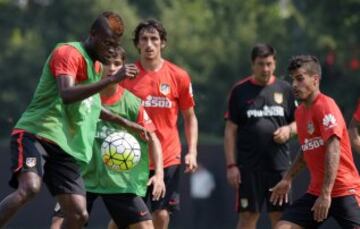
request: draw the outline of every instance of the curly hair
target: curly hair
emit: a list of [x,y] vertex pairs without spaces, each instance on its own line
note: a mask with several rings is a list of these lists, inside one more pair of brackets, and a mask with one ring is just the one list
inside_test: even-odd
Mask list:
[[138,24],[134,31],[134,36],[133,41],[135,46],[138,44],[140,36],[140,32],[144,30],[149,31],[155,30],[159,33],[161,41],[167,41],[167,33],[164,27],[160,22],[155,19],[148,19]]

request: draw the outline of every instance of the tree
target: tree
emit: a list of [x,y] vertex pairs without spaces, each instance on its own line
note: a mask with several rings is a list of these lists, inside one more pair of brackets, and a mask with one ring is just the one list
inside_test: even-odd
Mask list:
[[[92,22],[99,13],[109,9],[119,12],[123,19],[127,29],[123,41],[125,48],[132,46],[131,41],[131,30],[138,21],[137,15],[134,8],[128,5],[126,1],[99,0],[79,0],[75,1],[67,0],[60,1],[42,0],[27,1],[4,1],[0,2],[0,16],[2,35],[0,38],[0,47],[2,51],[0,54],[0,84],[2,88],[0,95],[0,105],[5,108],[0,115],[0,119],[1,129],[0,136],[7,136],[16,121],[29,103],[40,76],[42,65],[57,42],[64,42],[85,39]],[[129,56],[135,56],[135,50],[129,48]]]

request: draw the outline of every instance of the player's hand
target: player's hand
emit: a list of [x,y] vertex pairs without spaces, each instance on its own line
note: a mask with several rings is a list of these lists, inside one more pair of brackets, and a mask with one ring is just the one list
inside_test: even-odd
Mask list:
[[288,193],[291,187],[291,180],[282,179],[281,181],[272,188],[269,189],[269,191],[271,191],[270,201],[273,205],[277,205],[282,206],[283,203],[288,203]]
[[152,200],[156,201],[160,199],[160,198],[164,198],[166,193],[165,183],[164,182],[163,175],[157,174],[156,174],[150,178],[147,184],[148,186],[152,185],[153,186],[152,195]]
[[150,135],[150,133],[147,129],[143,128],[140,130],[140,134],[141,138],[147,142],[149,142],[151,138]]
[[140,135],[141,138],[147,142],[150,141],[150,133],[147,129],[140,125],[134,122],[129,121],[127,122],[126,123],[126,127],[130,129],[132,131]]
[[283,126],[278,128],[273,134],[273,140],[277,143],[282,144],[286,142],[290,139],[291,135],[291,127],[287,125],[288,126]]
[[195,172],[198,167],[197,162],[196,153],[190,153],[190,152],[186,154],[185,159],[185,163],[186,167],[185,169],[185,173],[190,173],[188,172],[192,173]]
[[241,183],[241,176],[239,168],[236,166],[234,166],[230,168],[227,168],[227,179],[230,186],[234,188],[238,188],[240,183]]
[[113,82],[116,83],[120,82],[121,81],[127,77],[131,79],[131,78],[135,78],[139,73],[139,71],[138,67],[134,64],[125,64],[117,73],[110,77],[113,77]]
[[316,200],[312,208],[311,207],[311,211],[313,211],[313,217],[315,221],[320,222],[325,221],[323,220],[327,219],[329,210],[331,203],[331,196],[329,195],[320,195]]

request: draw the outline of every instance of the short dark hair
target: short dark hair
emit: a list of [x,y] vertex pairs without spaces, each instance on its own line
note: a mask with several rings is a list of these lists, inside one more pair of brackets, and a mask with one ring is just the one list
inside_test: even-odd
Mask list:
[[321,78],[321,66],[319,61],[315,56],[309,55],[296,55],[298,56],[294,56],[290,59],[288,67],[288,72],[290,73],[300,68],[302,68],[307,72],[305,73],[311,74],[309,75],[315,74],[319,75]]
[[276,51],[271,45],[264,43],[257,43],[253,48],[251,54],[251,61],[254,62],[257,57],[266,58],[264,57],[273,56],[275,60],[276,58]]
[[160,36],[160,39],[163,41],[167,41],[167,33],[165,28],[158,20],[154,19],[147,19],[147,20],[140,22],[134,31],[134,36],[133,41],[135,46],[138,44],[140,36],[140,32],[143,30],[157,30]]
[[120,46],[118,48],[117,46],[115,53],[116,51],[116,56],[120,56],[123,62],[126,60],[127,55],[125,49]]
[[122,18],[116,13],[109,11],[105,11],[96,18],[90,29],[91,32],[96,32],[105,28],[109,28],[116,36],[120,37],[123,35],[125,27]]

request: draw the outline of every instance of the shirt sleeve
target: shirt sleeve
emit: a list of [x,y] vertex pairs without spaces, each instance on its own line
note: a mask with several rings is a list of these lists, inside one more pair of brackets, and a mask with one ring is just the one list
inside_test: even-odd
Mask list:
[[335,135],[336,136],[340,139],[341,139],[345,125],[344,120],[343,122],[343,117],[340,110],[334,101],[329,101],[322,103],[318,112],[314,114],[317,114],[317,120],[319,123],[320,131],[322,138],[325,142],[331,137]]
[[156,128],[152,121],[145,110],[143,106],[140,106],[140,107],[137,118],[137,123],[142,126],[147,130],[151,132],[152,132],[156,130]]
[[71,77],[78,82],[82,81],[87,79],[87,75],[85,71],[86,69],[86,65],[85,61],[83,57],[77,49],[69,45],[62,45],[54,50],[51,57],[49,64],[51,73],[56,77],[63,75],[67,75]]
[[227,110],[225,114],[225,119],[226,119],[230,120],[236,124],[239,124],[239,114],[240,112],[238,108],[238,104],[237,97],[235,91],[235,89],[232,89],[228,98],[228,106]]
[[287,118],[288,123],[290,123],[294,121],[295,117],[295,112],[296,108],[298,105],[293,92],[291,88],[289,88],[288,93],[288,109],[289,113],[287,114],[289,114]]
[[359,98],[357,105],[355,112],[354,111],[353,118],[358,122],[360,122],[360,100]]
[[181,110],[185,110],[190,108],[194,106],[195,104],[193,97],[193,91],[191,82],[190,77],[186,72],[182,78],[181,76],[181,84],[180,82],[181,87],[179,90],[179,105]]

